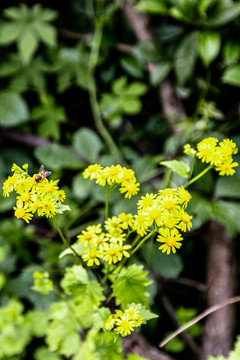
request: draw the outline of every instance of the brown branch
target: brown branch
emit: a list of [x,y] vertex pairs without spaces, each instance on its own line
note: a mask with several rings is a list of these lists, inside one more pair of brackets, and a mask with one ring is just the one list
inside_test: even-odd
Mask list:
[[[179,130],[175,123],[177,119],[181,119],[187,117],[183,106],[180,100],[175,93],[171,84],[167,77],[159,86],[159,94],[161,103],[167,120],[174,134],[178,134]],[[146,14],[138,12],[129,5],[127,1],[124,1],[122,8],[125,16],[135,33],[139,41],[152,41],[154,38],[153,34],[149,26],[148,19]],[[150,62],[148,62],[147,66],[150,73],[155,71],[157,65]]]
[[[236,283],[235,274],[233,238],[227,234],[225,228],[221,225],[214,221],[208,223],[207,232],[207,245],[208,249],[207,270],[207,302],[209,306],[215,304],[232,297],[233,296]],[[204,329],[203,343],[202,345],[203,349],[202,360],[207,359],[209,355],[216,356],[221,355],[228,356],[229,351],[232,350],[234,322],[234,315],[235,307],[225,308],[211,315],[206,321]]]
[[236,297],[231,298],[224,301],[223,302],[212,306],[190,321],[175,331],[169,336],[166,339],[159,343],[159,347],[163,347],[167,343],[175,337],[180,334],[187,329],[204,318],[212,313],[225,307],[228,305],[238,302],[240,302],[240,296],[236,296]]
[[139,334],[135,333],[123,338],[123,346],[125,354],[134,353],[135,353],[150,360],[173,360],[175,359],[170,356],[165,354],[161,351],[160,351],[155,347],[149,344],[144,337]]
[[26,134],[15,131],[9,130],[5,130],[1,129],[0,132],[0,136],[4,137],[8,139],[12,140],[34,147],[39,147],[53,144],[54,143],[50,141],[38,136]]

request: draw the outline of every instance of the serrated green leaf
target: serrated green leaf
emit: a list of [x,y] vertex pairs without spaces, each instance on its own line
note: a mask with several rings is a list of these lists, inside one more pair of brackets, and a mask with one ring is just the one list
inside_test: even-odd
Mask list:
[[101,307],[97,312],[93,314],[93,328],[99,330],[104,328],[104,325],[111,313],[109,308]]
[[133,303],[128,305],[130,306],[129,307],[133,306],[138,309],[139,313],[143,320],[143,323],[145,323],[150,320],[153,319],[158,318],[158,315],[152,312],[147,308],[141,304],[137,304]]
[[35,155],[39,162],[40,163],[45,163],[46,167],[55,171],[60,170],[64,168],[69,169],[77,169],[82,168],[85,166],[75,154],[69,149],[61,145],[55,144],[51,145],[48,145],[36,148],[34,152]]
[[18,46],[20,54],[22,60],[25,64],[29,63],[31,59],[37,48],[38,44],[38,39],[35,34],[34,32],[30,31],[30,29],[28,29],[23,33],[22,33],[20,38],[18,40]]
[[187,34],[183,39],[179,45],[175,53],[175,61],[174,65],[176,74],[179,82],[182,86],[192,75],[197,58],[198,52],[198,42],[197,35],[196,31],[191,33]]
[[148,295],[147,290],[147,286],[151,284],[152,281],[147,278],[148,272],[143,270],[143,266],[134,264],[127,267],[129,268],[124,268],[121,272],[118,277],[112,277],[113,282],[112,284],[113,294],[116,298],[116,303],[124,308],[126,308],[129,304],[133,303],[147,305],[147,301]]
[[190,167],[189,164],[183,161],[173,160],[169,161],[162,161],[161,164],[169,168],[174,172],[178,173],[181,176],[185,178],[188,178],[188,175],[190,171]]
[[9,127],[16,126],[23,123],[27,121],[29,116],[27,104],[20,94],[19,94],[15,92],[6,91],[2,91],[1,93],[0,91],[0,125],[4,127]]
[[143,248],[141,249],[141,253],[147,264],[156,271],[159,275],[172,278],[176,278],[181,272],[183,269],[183,263],[180,256],[177,254],[164,254],[158,249],[160,245],[161,244],[155,243],[150,242],[146,244],[145,244]]
[[200,32],[198,33],[199,47],[199,53],[202,60],[205,65],[207,66],[216,58],[219,53],[221,45],[221,37],[219,33],[215,32]]
[[224,71],[222,77],[222,81],[227,84],[229,84],[235,86],[240,86],[240,65],[235,65],[230,67],[225,70]]
[[81,285],[82,286],[86,286],[89,282],[89,280],[87,272],[81,265],[75,265],[70,268],[66,268],[66,272],[61,282],[61,286],[65,291],[68,294],[72,294],[78,291]]
[[103,147],[102,142],[96,133],[90,129],[86,128],[81,128],[81,129],[75,132],[73,138],[73,144],[74,148],[82,154],[90,163],[94,163],[98,161],[98,159],[100,152],[102,148]]
[[41,40],[48,46],[52,47],[56,45],[57,41],[57,34],[56,29],[51,25],[44,22],[39,21],[34,23],[34,28],[36,31]]
[[12,22],[14,23],[5,23],[0,25],[0,44],[2,45],[6,45],[16,40],[22,29],[22,24],[17,22]]

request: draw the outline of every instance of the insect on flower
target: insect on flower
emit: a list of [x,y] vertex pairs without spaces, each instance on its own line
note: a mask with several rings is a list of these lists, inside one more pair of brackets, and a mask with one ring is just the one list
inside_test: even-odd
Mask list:
[[50,175],[51,175],[51,172],[46,170],[44,170],[44,166],[42,165],[41,164],[39,171],[40,172],[36,175],[35,180],[38,183]]

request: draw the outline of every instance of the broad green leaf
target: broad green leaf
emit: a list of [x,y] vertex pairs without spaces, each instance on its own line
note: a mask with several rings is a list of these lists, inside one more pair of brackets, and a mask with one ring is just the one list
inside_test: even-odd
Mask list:
[[73,188],[73,193],[76,198],[81,199],[87,199],[94,191],[94,190],[96,187],[95,183],[89,179],[84,179],[81,173],[80,173],[74,177],[73,180],[72,184]]
[[27,121],[29,116],[27,104],[20,94],[13,92],[7,91],[4,91],[0,92],[0,125],[4,127],[10,127],[19,125]]
[[39,162],[40,163],[44,163],[47,169],[48,168],[57,171],[65,168],[66,169],[79,169],[84,167],[84,165],[80,159],[69,149],[61,145],[55,144],[51,145],[48,145],[36,148],[34,152],[35,155]]
[[61,360],[61,359],[60,355],[57,354],[50,351],[49,350],[47,347],[42,346],[37,348],[33,355],[34,360]]
[[97,312],[93,314],[93,328],[95,329],[99,329],[104,328],[104,325],[111,313],[109,308],[103,307],[97,311]]
[[82,128],[80,129],[74,133],[73,140],[73,147],[81,154],[91,163],[94,163],[98,161],[98,158],[103,146],[102,142],[96,133],[90,129],[86,128]]
[[230,67],[225,70],[224,71],[222,76],[222,80],[224,83],[239,87],[240,85],[240,65],[235,65],[231,67]]
[[45,335],[47,326],[48,325],[47,312],[43,310],[39,310],[33,309],[35,310],[29,311],[27,312],[26,317],[28,321],[29,321],[31,326],[31,330],[32,334],[36,337],[42,337]]
[[[80,256],[84,255],[85,251],[85,249],[84,245],[80,244],[80,242],[78,241],[71,245],[71,246]],[[60,259],[67,255],[72,255],[76,256],[75,255],[70,248],[66,248],[65,250],[60,253],[59,258]]]
[[17,40],[16,39],[21,31],[21,30],[23,26],[22,24],[17,22],[12,22],[14,23],[4,23],[0,25],[0,43],[1,45],[5,45],[9,44],[15,40]]
[[175,61],[174,65],[176,74],[179,82],[182,85],[192,76],[197,58],[198,50],[198,42],[197,33],[195,32],[191,32],[185,36],[179,45],[175,53]]
[[213,15],[208,17],[203,23],[204,24],[209,27],[215,27],[222,26],[235,19],[240,15],[240,4],[231,2],[226,2],[220,1],[216,11],[213,12]]
[[236,42],[228,41],[224,47],[223,50],[223,54],[224,64],[228,66],[231,65],[236,64],[240,56],[240,45]]
[[41,15],[40,17],[41,21],[45,21],[47,22],[55,20],[58,16],[58,12],[52,9],[46,8],[42,8],[41,11]]
[[30,29],[28,29],[23,33],[22,33],[20,38],[18,40],[18,46],[20,54],[21,57],[24,63],[29,63],[31,59],[37,48],[38,43],[38,39],[34,32],[30,31]]
[[153,72],[151,72],[150,77],[151,84],[155,86],[160,84],[166,77],[169,73],[171,69],[171,64],[169,63],[162,63],[155,68]]
[[21,20],[22,17],[21,8],[14,7],[10,7],[5,9],[4,10],[4,16],[10,19],[15,20]]
[[189,164],[183,161],[173,160],[169,160],[171,161],[162,161],[161,164],[169,168],[174,172],[178,173],[181,176],[185,178],[188,178],[188,175],[190,171],[190,167]]
[[57,41],[57,36],[56,29],[51,25],[45,22],[44,22],[39,21],[34,23],[34,28],[36,31],[41,40],[48,46],[52,47],[56,45]]
[[199,48],[199,53],[202,60],[205,65],[207,66],[216,58],[219,53],[221,45],[221,37],[219,33],[215,32],[198,32]]
[[147,91],[147,87],[144,83],[138,82],[134,82],[130,84],[129,84],[125,91],[124,96],[140,96],[144,95]]
[[[147,264],[155,271],[160,275],[171,278],[176,278],[180,274],[183,269],[183,263],[180,256],[177,254],[169,254],[171,255],[164,254],[158,249],[161,244],[154,241],[154,243],[152,242],[147,243],[141,250],[141,254],[144,258]],[[184,241],[183,244],[184,247]]]
[[234,176],[235,177],[219,177],[217,180],[215,191],[215,195],[216,197],[220,197],[231,198],[240,199],[240,180],[238,177]]
[[235,202],[225,201],[216,201],[213,205],[212,215],[211,218],[217,221],[225,227],[228,233],[232,236],[236,235],[236,233],[240,231],[240,224],[239,220],[240,216],[240,204]]
[[137,11],[141,11],[156,14],[163,14],[167,13],[167,7],[164,3],[164,2],[157,0],[140,0],[136,6]]
[[124,95],[125,90],[127,85],[127,78],[124,76],[123,76],[119,78],[114,81],[112,87],[112,91],[117,95]]
[[123,268],[121,272],[118,277],[112,276],[112,282],[113,296],[115,296],[117,305],[121,305],[125,309],[129,304],[133,303],[147,305],[148,294],[147,289],[148,285],[150,285],[152,281],[147,278],[148,272],[143,270],[143,266],[134,264],[127,268]]
[[87,272],[81,265],[75,265],[70,268],[67,268],[64,276],[62,280],[61,281],[61,286],[65,291],[68,294],[73,294],[79,291],[81,286],[86,287],[86,286],[89,282],[89,280]]

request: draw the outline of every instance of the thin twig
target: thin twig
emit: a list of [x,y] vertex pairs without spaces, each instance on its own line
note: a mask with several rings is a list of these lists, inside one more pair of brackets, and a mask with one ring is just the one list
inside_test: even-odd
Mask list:
[[214,305],[210,307],[206,310],[197,316],[181,327],[175,331],[169,336],[166,339],[159,343],[159,347],[162,347],[175,337],[184,331],[188,328],[201,320],[205,317],[214,312],[228,305],[238,302],[240,302],[240,296],[236,296],[228,299],[218,304]]

